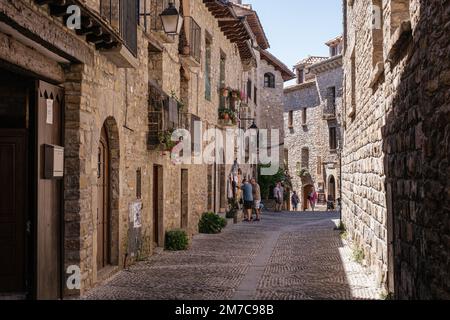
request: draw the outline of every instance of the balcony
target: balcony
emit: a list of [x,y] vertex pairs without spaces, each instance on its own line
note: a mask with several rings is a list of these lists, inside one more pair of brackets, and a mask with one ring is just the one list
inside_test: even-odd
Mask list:
[[36,4],[41,6],[48,5],[49,14],[54,17],[61,17],[65,24],[71,15],[67,11],[70,5],[75,5],[80,9],[81,19],[81,25],[74,27],[78,36],[84,36],[86,41],[94,45],[100,51],[111,59],[118,67],[129,68],[133,68],[137,66],[137,21],[136,9],[138,4],[138,0],[100,0],[100,14],[80,0],[69,0],[65,1],[57,0],[34,0]]
[[158,42],[167,43],[174,43],[174,36],[168,36],[165,32],[160,18],[160,14],[169,6],[169,2],[173,2],[177,8],[180,8],[180,0],[140,0],[139,12],[140,20],[140,24],[144,29],[146,33],[152,40],[157,42],[156,46],[161,48],[161,44]]
[[148,145],[148,150],[155,150],[165,143],[162,138],[166,135],[169,134],[178,127],[179,119],[179,113],[178,106],[175,100],[171,98],[165,93],[154,83],[149,83],[149,97],[148,118],[149,122]]
[[102,17],[108,21],[113,28],[117,30],[124,41],[125,45],[134,56],[137,56],[137,29],[138,21],[136,13],[136,9],[138,4],[138,0],[129,0],[125,1],[115,0],[100,0],[100,13]]
[[182,59],[190,66],[196,67],[200,66],[201,58],[201,29],[197,22],[191,17],[185,17],[184,23],[184,27],[180,37],[179,49]]

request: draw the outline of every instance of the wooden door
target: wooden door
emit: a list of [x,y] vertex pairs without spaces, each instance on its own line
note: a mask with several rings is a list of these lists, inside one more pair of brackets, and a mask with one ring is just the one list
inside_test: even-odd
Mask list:
[[309,186],[305,186],[303,192],[303,211],[307,211],[310,207],[310,203],[308,199],[309,194],[314,190],[314,187],[311,185],[307,185]]
[[155,165],[153,168],[153,242],[156,247],[160,246],[162,241],[161,238],[161,229],[162,229],[161,225],[162,221],[161,222],[162,217],[161,213],[162,209],[162,199],[163,191],[162,176],[163,174],[161,166]]
[[108,138],[107,135],[106,130],[103,126],[100,139],[98,153],[98,180],[97,185],[98,193],[97,200],[98,198],[97,215],[97,270],[100,270],[110,264],[110,221],[109,198],[109,152]]
[[61,271],[62,265],[61,261],[62,253],[61,239],[62,239],[61,225],[62,221],[61,208],[62,179],[46,179],[44,173],[44,148],[45,144],[62,146],[62,137],[63,127],[62,125],[64,92],[62,88],[47,83],[42,81],[37,81],[37,115],[36,119],[37,125],[37,166],[38,170],[37,197],[37,299],[57,299],[61,297]]
[[225,212],[227,207],[227,203],[226,184],[227,184],[226,177],[226,166],[222,163],[219,167],[219,203],[220,209],[219,207],[219,212]]
[[2,187],[0,194],[0,292],[11,293],[23,293],[26,291],[25,284],[25,257],[26,203],[26,149],[26,130],[0,130],[0,179]]
[[189,229],[188,228],[188,224],[189,204],[189,179],[188,170],[186,169],[182,169],[181,172],[181,228],[185,230]]
[[334,176],[331,176],[330,181],[329,179],[328,192],[328,201],[335,202],[336,200],[336,182]]

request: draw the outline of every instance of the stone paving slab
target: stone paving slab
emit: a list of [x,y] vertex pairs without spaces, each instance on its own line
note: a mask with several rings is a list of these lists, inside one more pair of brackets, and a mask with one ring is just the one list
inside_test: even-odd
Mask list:
[[351,249],[343,245],[338,232],[334,230],[336,213],[266,213],[262,222],[233,225],[219,235],[200,235],[195,237],[191,250],[183,252],[163,252],[133,266],[127,271],[122,271],[107,282],[95,288],[81,299],[160,300],[230,300],[234,299],[257,300],[273,299],[277,300],[348,299],[380,299],[379,291],[375,285],[375,277],[360,265],[353,261]]

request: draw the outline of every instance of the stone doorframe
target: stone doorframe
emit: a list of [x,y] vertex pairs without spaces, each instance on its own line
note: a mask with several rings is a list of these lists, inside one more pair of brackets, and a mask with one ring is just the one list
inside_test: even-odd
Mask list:
[[120,219],[119,205],[120,193],[120,176],[119,172],[120,166],[120,144],[118,127],[116,120],[112,117],[108,117],[105,121],[103,126],[106,130],[108,139],[109,155],[109,199],[110,221],[109,220],[110,228],[110,261],[113,266],[118,266],[120,261],[119,254],[119,231],[120,227],[119,223]]

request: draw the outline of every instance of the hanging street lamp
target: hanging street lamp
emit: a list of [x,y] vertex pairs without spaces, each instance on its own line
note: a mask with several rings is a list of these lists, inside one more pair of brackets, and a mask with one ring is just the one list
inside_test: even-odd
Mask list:
[[175,36],[180,34],[183,23],[183,18],[175,6],[173,2],[169,2],[169,5],[160,15],[164,30],[167,35]]

